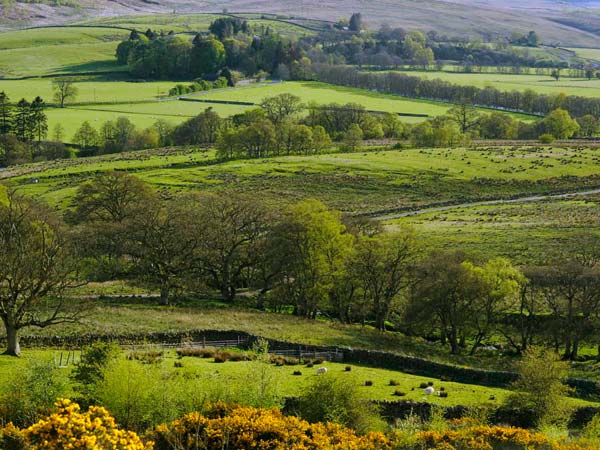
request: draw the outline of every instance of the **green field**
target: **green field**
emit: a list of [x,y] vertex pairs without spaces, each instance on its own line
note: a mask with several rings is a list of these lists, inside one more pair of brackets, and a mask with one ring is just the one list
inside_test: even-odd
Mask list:
[[590,233],[600,237],[600,219],[597,215],[600,197],[596,194],[584,197],[529,203],[479,206],[426,213],[385,222],[388,229],[393,230],[400,225],[414,227],[424,245],[435,248],[458,248],[488,257],[501,256],[511,259],[515,264],[542,264],[568,250],[582,233]]
[[[467,406],[476,406],[486,403],[500,405],[509,392],[503,389],[450,382],[441,382],[437,379],[418,376],[395,371],[357,366],[353,365],[350,373],[345,371],[346,364],[327,362],[319,366],[328,367],[328,377],[343,377],[358,385],[363,396],[371,400],[385,400],[389,401],[400,400],[431,403],[442,406],[462,405]],[[250,374],[260,373],[266,363],[252,361],[242,362],[228,362],[217,364],[210,359],[191,357],[177,358],[176,352],[165,352],[158,367],[165,373],[170,373],[170,378],[180,376],[186,378],[195,377],[198,381],[198,385],[212,386],[216,385],[229,386],[231,390],[236,386],[244,386],[245,382]],[[281,397],[293,397],[301,394],[316,377],[316,368],[307,368],[302,365],[294,366],[282,366],[268,365],[267,371],[270,384]],[[0,377],[4,380],[8,380],[17,375],[19,370],[26,370],[28,361],[49,361],[60,360],[60,350],[29,350],[23,353],[24,358],[15,363],[14,358],[0,356]],[[419,384],[433,382],[436,388],[443,387],[448,393],[448,397],[426,396]],[[572,399],[572,404],[582,406],[591,403],[581,400]],[[180,369],[173,369],[175,360],[184,366]],[[69,365],[63,372],[66,378],[73,366]],[[394,395],[395,391],[401,391],[407,395],[400,397]],[[372,381],[374,385],[368,387],[364,385],[365,381]],[[0,388],[0,394],[7,387],[4,383]],[[390,386],[390,380],[396,381],[397,386]],[[292,375],[296,371],[300,371],[302,375]],[[62,352],[65,359],[67,352]]]
[[117,43],[127,37],[128,33],[122,30],[95,28],[49,28],[0,33],[0,78],[47,75],[52,74],[124,70],[124,66],[119,68],[114,57]]
[[423,72],[415,71],[405,71],[406,75],[418,76],[430,79],[440,79],[456,84],[474,86],[482,88],[487,87],[494,87],[500,90],[507,91],[517,90],[522,91],[529,89],[545,94],[558,94],[563,93],[567,95],[575,95],[589,97],[600,97],[600,79],[594,79],[590,80],[579,78],[561,78],[558,82],[549,76],[539,75],[530,75],[486,73],[462,73],[440,72],[427,71]]
[[[493,198],[506,198],[524,195],[579,190],[600,185],[598,150],[558,148],[501,147],[476,150],[458,149],[410,150],[327,154],[312,156],[281,157],[261,160],[244,160],[217,164],[206,151],[197,152],[186,150],[129,153],[93,158],[28,165],[6,171],[2,176],[17,184],[26,192],[44,197],[54,203],[66,204],[79,184],[99,172],[114,169],[131,171],[154,186],[174,190],[218,190],[231,187],[248,192],[260,192],[263,197],[276,203],[289,202],[308,197],[318,198],[335,208],[348,212],[359,213],[423,206],[448,202],[462,202]],[[38,180],[37,184],[27,183],[33,172]]]

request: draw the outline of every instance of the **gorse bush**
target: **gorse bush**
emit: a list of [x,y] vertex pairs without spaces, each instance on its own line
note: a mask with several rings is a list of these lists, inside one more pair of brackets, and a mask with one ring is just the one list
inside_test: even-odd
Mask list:
[[220,403],[208,404],[203,413],[192,412],[168,423],[154,427],[146,432],[143,439],[135,433],[119,427],[113,417],[103,407],[92,407],[86,412],[82,412],[77,404],[65,399],[57,400],[54,412],[28,428],[20,429],[10,424],[0,429],[0,447],[4,450],[47,450],[62,449],[85,450],[239,450],[243,449],[304,450],[489,450],[590,450],[599,448],[597,441],[588,440],[570,441],[566,438],[555,440],[540,433],[533,433],[523,429],[483,426],[471,420],[456,420],[445,424],[445,428],[437,430],[414,415],[399,423],[394,432],[387,435],[380,433],[359,434],[354,430],[335,423],[311,423],[294,416],[286,416],[278,409],[266,409]]

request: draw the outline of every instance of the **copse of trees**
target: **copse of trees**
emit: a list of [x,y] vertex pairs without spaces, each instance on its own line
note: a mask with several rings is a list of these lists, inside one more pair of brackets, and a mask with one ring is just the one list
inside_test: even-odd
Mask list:
[[193,39],[172,34],[158,34],[149,29],[144,35],[133,31],[128,39],[120,43],[115,54],[120,64],[127,64],[133,76],[141,78],[166,79],[193,79],[202,78],[211,82],[221,74],[232,84],[233,80],[230,70],[237,70],[249,77],[261,72],[272,74],[280,65],[289,66],[304,56],[295,42],[266,28],[251,30],[246,22],[228,18],[220,18],[210,25],[210,35],[197,34]]

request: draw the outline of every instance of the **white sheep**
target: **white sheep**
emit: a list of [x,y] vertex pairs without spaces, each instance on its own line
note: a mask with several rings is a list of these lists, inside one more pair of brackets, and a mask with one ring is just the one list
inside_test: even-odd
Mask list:
[[326,374],[328,371],[329,370],[325,367],[321,367],[317,369],[317,375]]
[[425,395],[431,395],[435,393],[435,391],[434,387],[430,386],[424,390]]

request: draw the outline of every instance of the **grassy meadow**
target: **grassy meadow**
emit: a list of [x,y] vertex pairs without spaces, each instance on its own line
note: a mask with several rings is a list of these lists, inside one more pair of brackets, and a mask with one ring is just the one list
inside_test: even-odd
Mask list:
[[[316,378],[316,367],[327,367],[328,372],[327,376],[342,377],[359,386],[361,395],[370,400],[400,400],[419,402],[429,402],[441,406],[476,406],[486,403],[493,405],[500,405],[510,391],[504,389],[451,382],[394,371],[351,365],[351,371],[346,371],[347,364],[327,362],[311,369],[302,365],[294,366],[278,366],[256,361],[244,361],[216,363],[211,359],[192,357],[178,358],[174,351],[163,352],[158,363],[147,369],[160,371],[170,379],[181,376],[185,379],[196,378],[199,386],[205,386],[207,394],[216,386],[231,390],[244,386],[248,377],[252,374],[264,373],[271,387],[283,397],[293,397],[302,393]],[[60,361],[60,350],[29,350],[24,353],[24,357],[15,363],[10,357],[0,356],[0,378],[9,380],[21,370],[26,370],[31,362]],[[433,382],[436,389],[443,388],[448,394],[447,398],[425,395],[420,384]],[[69,364],[61,373],[67,383],[73,366]],[[591,403],[578,399],[569,399],[572,406],[583,406]],[[144,353],[127,351],[124,356]],[[183,367],[174,369],[174,362],[180,363]],[[0,394],[9,386],[3,385],[0,389]],[[365,381],[371,381],[373,386],[365,386]],[[396,391],[403,393],[402,397],[394,395]],[[299,371],[302,375],[292,375]],[[142,364],[134,361],[129,364]],[[391,386],[390,380],[396,384]],[[63,351],[63,361],[66,355]]]
[[591,79],[562,77],[557,81],[549,76],[543,75],[483,73],[458,73],[439,71],[404,71],[408,75],[417,76],[430,79],[439,79],[456,84],[474,86],[481,88],[492,87],[505,91],[524,91],[530,89],[536,92],[546,94],[562,94],[589,97],[600,97],[600,79]]
[[458,248],[487,257],[502,256],[510,259],[517,264],[543,264],[567,251],[582,233],[591,233],[600,237],[600,221],[597,213],[600,199],[597,194],[583,197],[527,203],[463,207],[441,212],[428,212],[414,216],[391,220],[384,222],[387,229],[392,231],[400,226],[409,226],[418,230],[418,238],[428,246],[447,249]]
[[[110,170],[127,170],[157,188],[178,192],[190,190],[221,190],[230,188],[253,193],[260,192],[263,197],[276,204],[293,202],[306,197],[319,198],[332,207],[351,213],[370,213],[379,211],[420,207],[448,202],[463,202],[486,199],[581,190],[600,185],[598,174],[600,159],[597,150],[553,147],[492,147],[481,149],[415,149],[282,157],[254,160],[244,160],[221,163],[215,160],[212,152],[180,149],[136,152],[75,160],[68,160],[20,166],[1,173],[0,177],[20,187],[24,192],[42,197],[55,204],[67,205],[79,184],[100,172]],[[28,183],[32,175],[39,181],[34,184]]]
[[115,54],[116,47],[120,41],[126,38],[129,33],[125,30],[94,28],[77,28],[61,27],[59,28],[46,28],[0,33],[0,78],[7,78],[48,75],[65,73],[91,72],[125,70],[117,65]]

